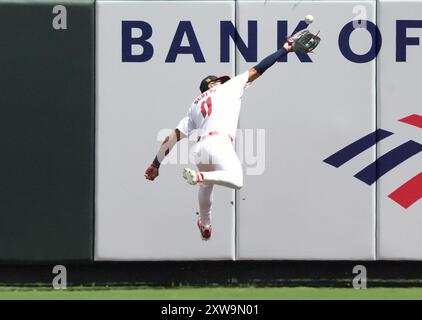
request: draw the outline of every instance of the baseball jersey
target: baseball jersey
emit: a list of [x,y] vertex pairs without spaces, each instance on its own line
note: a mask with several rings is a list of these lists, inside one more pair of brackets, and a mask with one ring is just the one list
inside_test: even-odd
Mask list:
[[219,134],[229,134],[234,138],[236,134],[241,105],[241,99],[244,91],[248,85],[248,80],[249,74],[247,70],[246,72],[239,75],[222,84],[212,88],[198,96],[193,102],[186,115],[179,123],[177,127],[184,135],[189,136],[193,130],[200,130],[199,134],[203,135],[217,130]]

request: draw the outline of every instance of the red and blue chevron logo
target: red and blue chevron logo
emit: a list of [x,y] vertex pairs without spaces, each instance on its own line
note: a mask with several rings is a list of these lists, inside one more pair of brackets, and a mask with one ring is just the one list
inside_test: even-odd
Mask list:
[[[422,144],[410,140],[387,152],[372,163],[353,176],[369,185],[374,184],[378,179],[392,170],[405,161],[421,152],[422,152]],[[324,160],[324,162],[337,168],[341,166],[366,150],[374,146],[380,141],[394,134],[392,132],[381,129],[377,130],[363,137],[340,150]],[[389,194],[389,197],[404,208],[407,209],[422,198],[422,171]],[[414,114],[399,120],[399,121],[422,129],[422,116]]]

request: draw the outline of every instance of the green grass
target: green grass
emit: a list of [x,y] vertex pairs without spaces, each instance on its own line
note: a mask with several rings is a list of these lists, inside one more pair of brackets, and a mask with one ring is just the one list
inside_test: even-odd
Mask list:
[[310,288],[306,287],[288,288],[258,288],[250,287],[228,288],[219,287],[207,288],[192,288],[188,287],[176,288],[74,288],[63,290],[55,290],[47,288],[29,288],[7,287],[0,287],[0,300],[7,299],[122,299],[149,299],[158,300],[165,299],[210,300],[215,299],[219,300],[234,299],[348,299],[422,299],[422,288],[370,288],[366,290],[356,290],[349,288]]

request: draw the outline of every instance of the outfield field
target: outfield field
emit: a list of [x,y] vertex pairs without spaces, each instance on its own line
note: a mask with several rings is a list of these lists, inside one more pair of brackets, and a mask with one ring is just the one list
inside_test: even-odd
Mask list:
[[132,299],[151,300],[162,299],[215,300],[238,299],[265,299],[276,300],[280,299],[284,300],[299,299],[354,299],[422,299],[422,288],[370,288],[366,290],[356,290],[349,288],[310,288],[306,287],[288,288],[283,287],[279,288],[256,288],[252,287],[232,288],[215,287],[211,288],[191,288],[187,287],[175,288],[94,288],[75,288],[63,290],[55,290],[47,288],[36,288],[0,287],[0,299],[60,299]]

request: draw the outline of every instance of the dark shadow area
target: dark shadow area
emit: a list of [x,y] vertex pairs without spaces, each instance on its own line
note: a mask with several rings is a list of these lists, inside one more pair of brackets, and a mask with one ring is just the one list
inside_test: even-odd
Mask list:
[[[68,286],[148,286],[165,287],[188,286],[285,286],[289,287],[298,286],[311,286],[352,287],[353,273],[353,267],[357,265],[364,265],[367,269],[368,287],[422,287],[422,262],[361,262],[293,261],[205,261],[175,262],[99,262],[88,264],[66,264]],[[14,285],[23,286],[50,286],[54,276],[52,272],[54,264],[36,265],[20,264],[18,265],[0,265],[0,284],[10,286]]]

